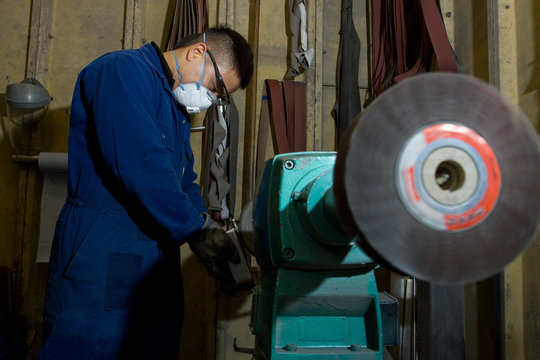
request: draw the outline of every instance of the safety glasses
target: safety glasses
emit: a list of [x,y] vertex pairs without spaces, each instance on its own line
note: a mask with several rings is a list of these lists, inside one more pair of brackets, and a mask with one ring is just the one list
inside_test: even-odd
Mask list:
[[216,77],[220,86],[222,86],[225,91],[226,95],[227,96],[217,96],[214,94],[211,95],[215,95],[211,98],[212,103],[216,104],[217,105],[226,105],[230,104],[230,98],[229,94],[222,77],[217,66],[217,64],[214,57],[211,52],[207,48],[207,53],[209,56],[213,64],[213,66],[215,70]]

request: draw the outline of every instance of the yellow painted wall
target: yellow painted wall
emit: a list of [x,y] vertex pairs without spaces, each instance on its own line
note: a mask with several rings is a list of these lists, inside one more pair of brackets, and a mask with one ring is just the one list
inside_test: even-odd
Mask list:
[[[13,2],[0,1],[0,28],[3,35],[0,60],[0,113],[2,117],[7,117],[7,112],[5,102],[5,88],[7,84],[22,81],[25,76],[27,37],[30,9],[30,2],[24,1]],[[17,198],[18,176],[17,166],[12,163],[11,156],[13,152],[6,137],[0,128],[0,245],[0,266],[13,267],[14,248],[17,244],[15,238],[15,223],[17,215]],[[8,38],[9,33],[9,41],[3,41]]]

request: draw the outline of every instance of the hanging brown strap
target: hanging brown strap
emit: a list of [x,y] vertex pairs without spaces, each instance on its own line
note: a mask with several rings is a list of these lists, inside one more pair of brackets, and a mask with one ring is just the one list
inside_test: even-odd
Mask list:
[[171,25],[168,36],[166,50],[173,50],[176,44],[184,37],[196,33],[200,33],[207,29],[208,25],[208,0],[176,0]]
[[294,151],[294,132],[295,122],[290,119],[294,119],[295,113],[295,106],[294,102],[295,98],[295,91],[294,82],[290,81],[283,81],[282,84],[283,95],[284,99],[286,132],[288,146],[290,151]]
[[[397,70],[392,80],[394,84],[414,75],[428,71],[433,57],[433,48],[431,44],[431,40],[424,21],[419,21],[416,29],[419,35],[415,33],[409,34],[407,32],[406,11],[417,16],[422,13],[421,6],[417,0],[413,2],[408,2],[406,7],[404,2],[399,6],[393,9],[400,12],[398,16],[404,21],[398,21],[395,30],[397,39],[402,39],[402,43],[396,43],[397,51],[403,55],[403,57],[398,56],[398,63]],[[409,44],[414,42],[416,54],[415,62],[411,67],[407,60],[407,53],[409,49],[407,40],[408,36],[413,37],[415,41],[410,41]]]
[[[205,117],[204,148],[203,170],[201,176],[201,188],[203,197],[205,204],[212,214],[213,219],[217,221],[224,220],[234,217],[236,190],[237,155],[238,143],[238,132],[239,115],[233,100],[227,107],[226,111],[222,111],[219,107],[213,106],[207,110]],[[227,128],[223,128],[223,122],[219,122],[222,117]],[[227,209],[224,209],[223,199],[226,199],[226,204]],[[221,147],[225,139],[225,148]],[[223,213],[228,213],[228,217],[224,217]]]
[[388,3],[384,0],[372,0],[372,33],[373,39],[372,62],[372,82],[371,86],[373,95],[376,96],[383,92],[386,86],[385,83],[388,76],[388,67],[387,62],[391,60],[392,51],[393,49],[389,43],[388,38],[388,17],[386,5]]
[[256,180],[261,171],[266,158],[266,154],[267,142],[269,132],[270,124],[269,100],[267,88],[265,80],[263,87],[261,102],[259,122],[257,138],[256,156],[255,175]]
[[372,0],[373,29],[372,78],[372,94],[376,96],[381,94],[385,89],[393,84],[416,74],[428,71],[434,54],[438,62],[440,71],[459,72],[457,62],[447,35],[442,16],[435,0]]
[[394,0],[394,23],[395,33],[397,61],[397,70],[398,74],[403,73],[407,70],[406,68],[407,52],[406,54],[407,44],[407,36],[405,14],[405,7],[404,0]]
[[273,133],[273,138],[277,147],[276,152],[278,154],[291,152],[290,151],[287,134],[287,129],[285,115],[285,109],[281,84],[278,80],[266,80],[267,92],[269,96],[268,103],[270,106],[270,114]]
[[261,105],[257,144],[256,167],[256,174],[259,174],[266,159],[266,153],[267,141],[269,134],[269,130],[271,130],[275,154],[302,151],[306,151],[306,113],[305,86],[304,82],[286,81],[281,82],[277,80],[267,79],[264,83]]
[[457,64],[444,25],[440,12],[435,0],[420,0],[424,19],[439,66],[441,71],[458,72]]
[[201,32],[205,31],[208,27],[208,4],[207,0],[198,0],[198,5],[197,18],[198,18],[197,25],[197,32]]

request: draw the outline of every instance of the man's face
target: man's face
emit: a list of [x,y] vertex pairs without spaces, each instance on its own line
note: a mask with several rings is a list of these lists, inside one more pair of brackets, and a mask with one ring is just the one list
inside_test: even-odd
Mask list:
[[[184,52],[179,52],[179,57],[183,59],[180,69],[182,70],[182,83],[200,83],[208,89],[216,96],[222,100],[227,100],[228,96],[240,88],[241,79],[235,70],[225,68],[217,62],[212,53],[204,43],[197,43]],[[201,77],[203,73],[204,68],[204,75],[201,82]],[[172,67],[173,71],[176,68]]]
[[220,71],[219,66],[211,51],[207,49],[206,66],[206,72],[203,81],[203,85],[207,87],[210,91],[226,104],[230,103],[229,95],[235,91],[240,87],[240,79],[236,72],[231,69],[228,69],[224,72]]

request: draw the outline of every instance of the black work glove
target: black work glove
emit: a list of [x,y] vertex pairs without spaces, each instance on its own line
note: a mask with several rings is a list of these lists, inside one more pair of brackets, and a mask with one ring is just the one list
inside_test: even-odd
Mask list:
[[234,283],[235,281],[230,270],[228,262],[236,264],[240,263],[240,256],[229,235],[214,221],[207,214],[203,214],[205,217],[205,223],[200,231],[193,235],[188,239],[188,243],[191,250],[196,256],[199,262],[203,264],[211,276],[220,281],[226,283]]

